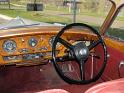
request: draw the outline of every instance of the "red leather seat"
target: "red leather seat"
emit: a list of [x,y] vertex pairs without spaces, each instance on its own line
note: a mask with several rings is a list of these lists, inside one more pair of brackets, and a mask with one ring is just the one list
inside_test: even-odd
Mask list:
[[87,90],[85,93],[124,93],[124,78],[120,79],[119,79],[106,82],[99,84],[96,85]]
[[46,90],[41,92],[36,92],[39,93],[70,93],[68,91],[61,89],[48,89],[50,90]]

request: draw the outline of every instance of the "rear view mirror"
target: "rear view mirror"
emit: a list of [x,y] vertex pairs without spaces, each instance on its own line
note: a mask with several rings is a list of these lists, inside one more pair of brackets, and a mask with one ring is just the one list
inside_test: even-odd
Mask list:
[[29,3],[28,5],[27,3],[27,11],[43,11],[43,4],[33,4]]
[[36,0],[34,0],[34,3],[28,3],[27,6],[27,11],[43,11],[43,4],[37,3]]

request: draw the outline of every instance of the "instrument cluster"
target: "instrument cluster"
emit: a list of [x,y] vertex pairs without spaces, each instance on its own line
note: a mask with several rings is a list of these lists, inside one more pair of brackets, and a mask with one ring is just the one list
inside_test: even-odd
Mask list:
[[[3,60],[5,61],[26,60],[30,60],[43,58],[47,58],[51,56],[52,54],[52,47],[55,37],[54,35],[50,36],[52,35],[40,35],[36,36],[30,36],[18,37],[12,38],[1,40],[2,43],[1,44],[0,51],[1,49],[1,55],[3,56]],[[59,42],[57,45],[57,50],[58,48],[57,52],[59,55],[59,51],[62,47],[62,46]]]

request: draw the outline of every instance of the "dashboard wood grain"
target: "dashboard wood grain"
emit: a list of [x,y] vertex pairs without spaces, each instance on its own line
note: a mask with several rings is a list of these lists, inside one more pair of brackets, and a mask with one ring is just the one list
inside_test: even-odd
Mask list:
[[[0,64],[3,65],[14,64],[31,61],[31,62],[36,61],[40,61],[40,59],[51,59],[51,51],[52,51],[49,41],[50,43],[50,39],[54,36],[60,31],[62,27],[57,27],[59,26],[53,27],[54,26],[49,26],[47,27],[41,27],[23,28],[14,29],[2,30],[0,32]],[[71,40],[96,40],[97,38],[95,34],[91,33],[89,35],[89,32],[76,30],[72,29],[72,30],[67,31],[63,34],[62,38],[65,40],[71,41],[69,42],[72,43]],[[15,41],[16,45],[17,46],[15,51],[13,52],[6,52],[3,47],[4,42],[8,40],[10,40]],[[57,48],[58,55],[56,56],[60,57],[64,55],[65,48],[62,44],[61,46]],[[29,44],[30,37],[31,38],[35,38],[38,42],[36,46],[35,47],[31,47]],[[31,56],[32,57],[36,56],[36,58],[35,58],[31,60],[24,59],[25,57],[25,56],[30,58],[27,54]],[[40,57],[39,60],[37,60],[37,56],[38,57]],[[62,50],[61,51],[61,52],[58,51]],[[42,52],[42,56],[41,54]]]

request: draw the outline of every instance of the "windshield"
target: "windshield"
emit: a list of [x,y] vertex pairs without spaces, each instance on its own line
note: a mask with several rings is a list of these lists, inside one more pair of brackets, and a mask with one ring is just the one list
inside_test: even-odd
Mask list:
[[[63,24],[61,25],[69,24],[75,22],[81,23],[85,23],[99,28],[102,24],[111,7],[110,1],[109,3],[108,0],[0,0],[1,5],[0,6],[0,20],[1,18],[0,24],[8,22],[9,21],[14,18],[22,18],[22,19],[31,20],[27,25],[33,25],[31,24],[34,20],[33,26],[35,23],[35,25],[39,23],[39,22],[43,22],[39,25],[41,25],[45,23],[49,23],[44,25],[46,25],[55,24],[53,25],[58,25]],[[7,23],[8,27],[12,27],[12,24],[18,27],[17,21],[14,23]],[[22,26],[25,25],[25,20],[23,21],[18,24],[24,24],[20,26]],[[4,27],[2,28],[8,28],[6,27]],[[5,23],[4,25],[4,26],[6,25]],[[3,25],[2,26],[0,26],[1,28]]]
[[107,32],[107,34],[108,36],[113,38],[114,39],[121,40],[119,41],[124,41],[124,6],[119,13],[117,17],[111,27]]

